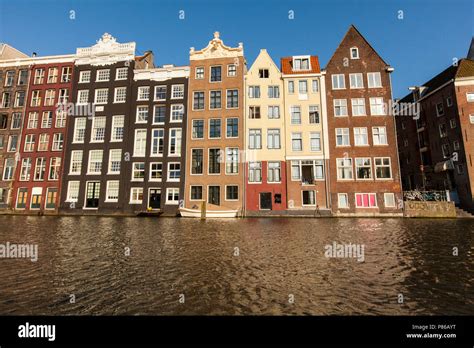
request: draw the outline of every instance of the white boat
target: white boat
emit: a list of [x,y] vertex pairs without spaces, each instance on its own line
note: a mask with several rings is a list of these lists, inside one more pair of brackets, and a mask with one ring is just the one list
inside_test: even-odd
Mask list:
[[[206,210],[206,218],[234,218],[238,215],[238,210]],[[181,207],[179,210],[182,217],[186,217],[201,218],[201,210],[199,209],[192,209]]]

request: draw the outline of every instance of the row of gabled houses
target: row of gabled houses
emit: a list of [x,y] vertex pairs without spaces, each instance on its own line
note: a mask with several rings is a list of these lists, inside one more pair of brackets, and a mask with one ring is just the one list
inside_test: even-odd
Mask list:
[[324,69],[321,69],[318,57],[312,54],[282,57],[278,66],[264,48],[249,69],[241,43],[234,47],[225,46],[218,32],[204,49],[189,51],[189,66],[155,65],[152,51],[137,56],[135,43],[119,43],[107,33],[94,46],[77,49],[76,54],[45,57],[29,57],[5,44],[0,47],[0,209],[13,212],[64,214],[135,214],[139,213],[192,216],[308,215],[313,216],[340,215],[401,215],[403,204],[396,125],[390,106],[392,101],[390,73],[394,70],[377,53],[355,27],[351,26]]

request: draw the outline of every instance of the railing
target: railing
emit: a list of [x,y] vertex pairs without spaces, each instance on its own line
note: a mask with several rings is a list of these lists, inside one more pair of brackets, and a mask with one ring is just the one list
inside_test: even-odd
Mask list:
[[404,191],[403,194],[404,200],[411,201],[448,201],[448,196],[446,191],[425,191],[413,190],[411,191]]

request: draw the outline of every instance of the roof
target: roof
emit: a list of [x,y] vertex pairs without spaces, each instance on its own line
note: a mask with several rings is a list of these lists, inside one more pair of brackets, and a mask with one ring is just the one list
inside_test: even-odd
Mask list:
[[311,69],[309,70],[293,70],[293,56],[289,56],[291,57],[285,57],[281,58],[281,72],[284,74],[301,74],[316,73],[320,73],[320,68],[318,56],[310,56],[310,65]]
[[460,62],[455,78],[467,77],[473,77],[474,75],[474,60],[470,59],[462,59]]
[[467,58],[471,60],[474,60],[474,36],[471,41],[470,47],[467,55]]

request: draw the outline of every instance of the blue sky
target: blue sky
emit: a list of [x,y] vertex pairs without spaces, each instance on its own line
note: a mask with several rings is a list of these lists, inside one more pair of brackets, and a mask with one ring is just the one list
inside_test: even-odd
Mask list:
[[[221,32],[221,37],[226,44],[234,46],[243,41],[246,58],[250,66],[261,48],[266,48],[279,66],[279,57],[302,54],[317,54],[323,68],[350,25],[354,24],[387,62],[394,67],[393,82],[394,97],[406,95],[408,86],[420,84],[451,64],[454,57],[465,58],[474,30],[474,1],[470,0],[337,0],[330,1],[310,0],[191,0],[185,1],[153,0],[61,0],[0,0],[0,42],[5,42],[29,54],[36,52],[40,55],[74,53],[76,48],[93,45],[104,32],[110,32],[120,42],[136,41],[139,53],[151,49],[155,54],[156,64],[187,65],[189,49],[192,45],[198,50],[206,45],[216,30]],[[289,10],[294,10],[294,20],[287,19]],[[184,10],[185,20],[179,19],[179,10]],[[75,19],[70,19],[70,10],[75,11]],[[403,11],[403,19],[398,18],[399,10]]]

